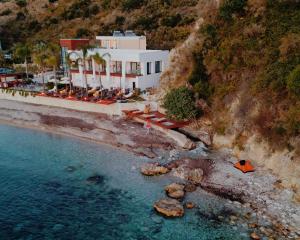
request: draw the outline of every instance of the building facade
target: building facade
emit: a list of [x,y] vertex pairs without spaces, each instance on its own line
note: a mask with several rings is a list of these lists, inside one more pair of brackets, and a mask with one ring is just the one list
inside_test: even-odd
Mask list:
[[[138,88],[142,90],[158,86],[161,74],[168,65],[169,51],[153,50],[146,50],[146,38],[143,36],[136,36],[133,34],[123,35],[98,37],[96,38],[99,42],[99,47],[88,50],[87,54],[84,57],[82,50],[68,50],[68,53],[71,59],[78,62],[77,66],[70,70],[72,82],[74,86],[82,87],[86,87],[86,83],[91,88],[101,87],[108,88],[134,89]],[[104,60],[102,63],[98,63],[94,58],[95,54],[99,56]]]

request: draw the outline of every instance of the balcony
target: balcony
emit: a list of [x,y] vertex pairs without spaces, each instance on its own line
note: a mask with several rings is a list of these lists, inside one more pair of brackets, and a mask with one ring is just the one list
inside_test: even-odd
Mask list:
[[[126,78],[135,78],[139,76],[143,76],[138,72],[129,72],[127,73],[126,74]],[[110,76],[115,77],[122,77],[122,72],[112,72],[111,71]],[[106,76],[106,71],[101,71],[103,72],[96,71],[96,75]],[[79,70],[75,69],[73,69],[72,68],[71,73],[75,74],[79,74]],[[89,75],[93,75],[93,71],[89,70],[87,70],[86,69],[85,74]]]

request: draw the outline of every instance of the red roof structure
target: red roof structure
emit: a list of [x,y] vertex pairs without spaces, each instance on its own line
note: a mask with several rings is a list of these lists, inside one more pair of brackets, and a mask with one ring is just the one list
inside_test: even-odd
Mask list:
[[88,39],[61,39],[60,42],[60,46],[63,47],[67,48],[69,50],[77,50],[81,48],[81,47],[89,44],[90,40]]

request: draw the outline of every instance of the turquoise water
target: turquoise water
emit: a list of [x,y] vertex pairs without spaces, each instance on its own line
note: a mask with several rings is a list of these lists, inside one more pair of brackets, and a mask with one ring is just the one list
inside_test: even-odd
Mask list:
[[[61,239],[80,240],[99,239],[103,240],[134,239],[144,240],[151,239],[170,239],[174,240],[197,239],[248,239],[241,235],[241,230],[215,220],[209,212],[213,211],[216,215],[223,211],[222,200],[208,194],[197,192],[190,194],[189,198],[194,199],[199,207],[192,210],[188,210],[182,219],[166,219],[156,214],[151,207],[157,199],[164,197],[163,187],[173,180],[166,176],[151,178],[141,176],[139,172],[140,165],[148,160],[109,147],[85,142],[79,140],[32,130],[0,125],[0,239],[27,239]],[[88,182],[87,178],[98,175],[97,182]]]

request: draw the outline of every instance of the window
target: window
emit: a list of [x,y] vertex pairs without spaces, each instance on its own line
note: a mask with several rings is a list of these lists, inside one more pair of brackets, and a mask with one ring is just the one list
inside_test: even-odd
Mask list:
[[130,69],[128,69],[128,73],[131,74],[141,74],[141,70],[140,63],[138,62],[130,62]]
[[156,61],[155,64],[155,73],[158,73],[162,72],[162,62],[160,61]]
[[147,62],[147,75],[150,75],[151,73],[151,62]]

